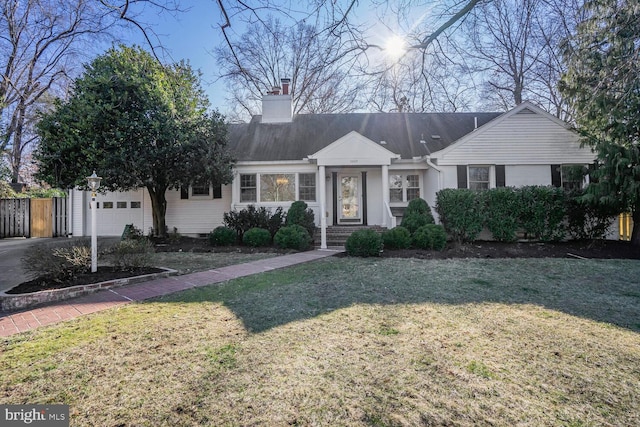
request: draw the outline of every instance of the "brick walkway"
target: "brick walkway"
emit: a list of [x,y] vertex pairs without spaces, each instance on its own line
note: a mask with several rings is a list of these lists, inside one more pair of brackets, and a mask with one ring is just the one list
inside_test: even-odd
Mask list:
[[224,267],[217,269],[178,276],[163,278],[103,291],[77,298],[17,312],[8,313],[0,312],[0,337],[5,337],[32,329],[115,307],[137,301],[141,301],[197,287],[223,282],[232,279],[252,275],[319,259],[335,255],[339,251],[331,250],[314,250]]

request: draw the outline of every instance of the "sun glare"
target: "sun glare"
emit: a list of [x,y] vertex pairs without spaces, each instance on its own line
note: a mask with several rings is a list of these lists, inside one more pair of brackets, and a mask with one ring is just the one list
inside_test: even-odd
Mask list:
[[403,38],[397,36],[393,36],[385,43],[384,50],[387,56],[391,57],[392,59],[396,60],[403,56],[406,51],[406,44]]

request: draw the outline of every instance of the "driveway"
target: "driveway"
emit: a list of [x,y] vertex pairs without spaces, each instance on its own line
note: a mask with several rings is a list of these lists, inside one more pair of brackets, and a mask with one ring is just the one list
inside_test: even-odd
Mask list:
[[[32,247],[37,245],[58,243],[62,244],[67,242],[72,239],[60,238],[16,238],[0,239],[0,292],[5,291],[29,279],[29,278],[22,268],[21,263],[21,259],[26,252]],[[120,238],[108,237],[98,237],[99,248],[100,244],[116,242]],[[72,238],[77,241],[82,238]],[[89,239],[89,237],[83,237],[83,239]]]

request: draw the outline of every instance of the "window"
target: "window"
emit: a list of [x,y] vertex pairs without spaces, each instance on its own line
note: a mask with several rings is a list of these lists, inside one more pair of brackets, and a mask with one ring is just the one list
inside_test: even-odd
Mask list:
[[420,197],[420,182],[419,175],[415,175],[389,175],[389,190],[390,202],[400,203],[404,202],[408,202],[413,199]]
[[132,201],[130,205],[131,208],[133,209],[137,209],[141,208],[141,202],[137,201]]
[[256,174],[240,174],[240,202],[257,202],[257,183]]
[[300,173],[299,176],[299,200],[308,201],[316,201],[316,183],[315,185],[316,176],[314,173],[308,174],[304,174]]
[[562,186],[565,190],[569,191],[574,190],[578,190],[582,189],[585,177],[588,172],[588,170],[585,166],[581,165],[562,165],[560,170],[561,174],[561,178]]
[[402,175],[389,175],[389,184],[390,198],[390,202],[403,202],[403,182]]
[[295,201],[295,174],[260,174],[260,202]]
[[113,207],[113,202],[103,202],[103,209],[112,209]]
[[420,197],[419,175],[407,175],[406,180],[407,187],[406,194],[406,200],[407,202]]
[[210,187],[209,183],[205,183],[207,184],[195,184],[191,187],[192,191],[192,196],[207,196],[207,197],[211,195],[210,191]]
[[125,201],[118,201],[116,204],[116,206],[118,209],[127,208],[127,202]]
[[490,166],[469,166],[468,169],[469,180],[468,183],[468,188],[472,190],[488,190],[490,187]]

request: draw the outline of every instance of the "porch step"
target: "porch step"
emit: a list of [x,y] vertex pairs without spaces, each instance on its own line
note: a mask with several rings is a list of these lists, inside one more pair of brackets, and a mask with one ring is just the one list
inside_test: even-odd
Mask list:
[[[334,246],[344,246],[348,237],[355,231],[365,229],[371,229],[379,233],[381,233],[387,229],[377,225],[372,226],[354,225],[343,225],[339,226],[327,226],[327,246],[331,247]],[[321,243],[321,232],[320,228],[317,228],[314,236],[314,244],[319,247]]]

